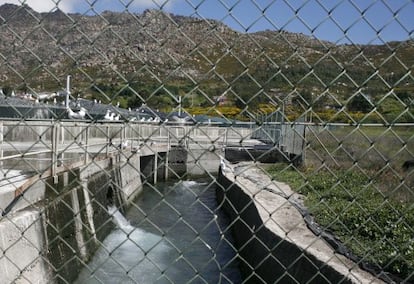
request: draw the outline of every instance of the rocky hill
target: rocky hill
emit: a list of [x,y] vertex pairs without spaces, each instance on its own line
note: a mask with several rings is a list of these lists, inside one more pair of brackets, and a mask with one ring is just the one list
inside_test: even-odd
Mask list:
[[157,10],[147,10],[141,14],[106,12],[94,16],[75,14],[66,14],[58,10],[52,13],[37,13],[26,5],[20,6],[6,4],[0,7],[0,51],[2,66],[0,70],[0,84],[14,89],[43,90],[54,90],[65,86],[66,75],[73,74],[73,88],[85,96],[118,97],[130,98],[128,104],[138,104],[143,101],[149,101],[160,94],[179,94],[196,99],[197,104],[208,104],[213,97],[225,93],[229,96],[244,103],[253,103],[251,96],[257,98],[258,103],[271,99],[275,92],[312,92],[317,103],[318,94],[329,91],[327,104],[345,101],[348,94],[356,92],[362,88],[372,96],[386,92],[393,88],[407,89],[411,92],[414,81],[412,77],[414,62],[414,41],[385,43],[381,45],[337,45],[301,34],[296,34],[284,31],[265,31],[254,33],[239,33],[217,21],[173,15]]

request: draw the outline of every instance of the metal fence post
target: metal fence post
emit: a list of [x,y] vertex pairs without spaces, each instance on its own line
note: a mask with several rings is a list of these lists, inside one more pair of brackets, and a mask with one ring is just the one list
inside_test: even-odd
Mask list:
[[165,174],[164,174],[166,182],[168,180],[169,170],[169,153],[171,148],[170,141],[170,133],[171,132],[167,131],[167,150],[165,160]]
[[86,126],[85,135],[85,154],[84,161],[85,165],[88,163],[89,159],[88,145],[89,143],[89,128],[90,127]]
[[109,153],[110,139],[109,135],[110,133],[108,124],[106,127],[106,157],[108,157]]
[[57,164],[58,154],[58,137],[59,125],[55,122],[54,121],[51,130],[52,131],[51,136],[51,140],[52,147],[51,158],[52,162],[51,169],[51,175],[53,178],[54,184],[57,184],[58,182],[58,177],[56,173]]

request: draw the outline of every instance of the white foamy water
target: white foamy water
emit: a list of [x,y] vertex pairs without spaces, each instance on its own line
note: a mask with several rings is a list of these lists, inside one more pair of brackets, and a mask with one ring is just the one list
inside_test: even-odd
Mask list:
[[75,283],[140,283],[164,283],[157,280],[162,278],[162,270],[167,269],[168,264],[164,262],[168,257],[171,248],[160,236],[132,226],[122,213],[115,206],[109,206],[108,211],[117,227],[104,241],[102,245],[86,268],[80,273],[79,277]]
[[111,217],[112,215],[112,219],[115,224],[121,229],[127,232],[133,231],[134,227],[130,225],[130,223],[115,206],[108,206],[108,212]]
[[194,181],[184,181],[175,184],[167,183],[160,183],[155,187],[145,187],[143,192],[130,208],[125,216],[114,206],[109,207],[108,211],[117,227],[104,241],[102,245],[86,268],[82,271],[76,283],[212,283],[240,283],[241,279],[237,264],[234,260],[236,253],[230,244],[231,238],[226,217],[218,210],[215,195],[215,188],[210,183]]
[[187,181],[183,181],[182,184],[185,187],[190,187],[199,186],[206,185],[208,184],[204,182],[200,182],[188,180]]

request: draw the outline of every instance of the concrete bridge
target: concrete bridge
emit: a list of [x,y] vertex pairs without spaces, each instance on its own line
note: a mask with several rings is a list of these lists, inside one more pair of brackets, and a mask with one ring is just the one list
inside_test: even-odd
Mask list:
[[[54,184],[59,183],[60,174],[89,167],[115,159],[131,164],[133,160],[139,160],[139,164],[134,164],[135,170],[141,173],[143,179],[156,183],[159,178],[166,179],[171,175],[180,178],[183,174],[192,175],[202,175],[208,172],[217,172],[220,156],[224,155],[224,149],[226,145],[238,145],[238,147],[249,147],[263,143],[250,137],[252,130],[248,128],[227,128],[206,126],[202,127],[131,123],[104,123],[37,121],[27,121],[23,122],[13,120],[0,122],[0,165],[4,177],[0,193],[4,197],[6,192],[18,197],[39,180],[52,178]],[[8,198],[2,198],[0,205],[3,216],[14,210],[7,207]],[[19,206],[13,205],[15,211]]]

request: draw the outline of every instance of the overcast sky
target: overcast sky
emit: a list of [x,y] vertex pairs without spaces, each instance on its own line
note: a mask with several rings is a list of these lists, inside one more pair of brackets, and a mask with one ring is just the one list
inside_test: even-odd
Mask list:
[[7,3],[20,4],[24,2],[38,12],[46,12],[54,10],[57,6],[65,12],[71,13],[75,12],[92,15],[106,10],[135,12],[139,13],[148,8],[162,9],[175,14],[221,20],[235,30],[245,32],[253,32],[268,29],[280,29],[312,35],[318,38],[339,43],[371,43],[380,44],[386,41],[414,38],[414,0],[311,0],[307,1],[299,0],[134,0],[4,0],[0,0],[0,4]]

